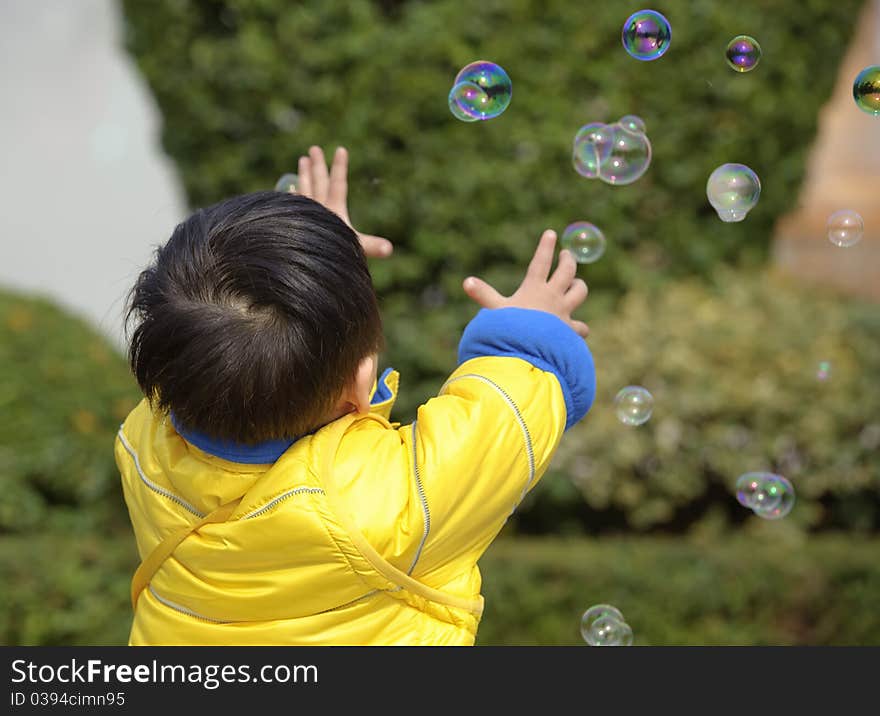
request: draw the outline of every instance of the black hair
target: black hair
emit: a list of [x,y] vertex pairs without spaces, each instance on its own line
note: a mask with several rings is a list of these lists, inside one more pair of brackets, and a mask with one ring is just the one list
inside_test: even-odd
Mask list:
[[264,440],[298,437],[319,427],[355,376],[361,360],[383,347],[380,314],[366,259],[356,233],[338,216],[314,200],[288,193],[265,191],[234,197],[197,211],[177,226],[168,242],[157,250],[153,261],[139,276],[127,299],[126,325],[130,336],[129,357],[132,371],[155,411],[172,411],[179,425],[217,438],[252,444]]

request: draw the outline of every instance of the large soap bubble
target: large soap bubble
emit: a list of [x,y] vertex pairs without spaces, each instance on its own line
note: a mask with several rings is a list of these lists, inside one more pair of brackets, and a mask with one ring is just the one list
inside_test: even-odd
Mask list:
[[727,163],[716,168],[709,177],[706,190],[708,199],[722,221],[727,222],[738,222],[743,220],[747,214],[756,204],[760,195],[761,187],[760,180],[754,171],[747,166],[741,164]]
[[585,125],[576,133],[573,149],[573,164],[576,171],[586,178],[598,178],[606,183],[614,185],[626,185],[634,182],[646,172],[650,164],[652,153],[651,144],[645,132],[645,122],[635,115],[627,115],[617,122],[609,125],[596,122]]
[[668,50],[671,39],[671,27],[667,19],[661,14],[653,10],[640,10],[629,17],[624,23],[622,33],[622,43],[627,53],[634,58],[643,61],[649,61],[658,59]]
[[759,63],[762,55],[762,51],[759,43],[752,37],[745,35],[739,35],[731,40],[726,49],[726,58],[729,66],[736,71],[743,73],[753,70]]
[[827,223],[827,231],[829,240],[837,246],[846,248],[857,244],[862,238],[864,230],[864,223],[862,218],[856,211],[845,209],[836,211],[829,216]]
[[478,61],[466,65],[456,76],[449,97],[449,106],[454,116],[464,121],[485,120],[499,116],[509,105],[512,95],[512,83],[506,72],[497,64],[486,61]]
[[297,187],[299,183],[299,178],[297,174],[291,173],[284,173],[278,180],[274,188],[276,191],[288,193],[297,191]]

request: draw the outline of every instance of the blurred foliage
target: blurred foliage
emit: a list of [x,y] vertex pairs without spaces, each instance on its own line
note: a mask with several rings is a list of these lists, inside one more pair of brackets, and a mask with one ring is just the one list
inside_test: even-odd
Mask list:
[[113,438],[119,425],[141,396],[124,360],[102,336],[45,300],[19,297],[0,291],[0,502],[0,604],[0,643],[89,643],[96,639],[114,641],[118,634],[114,603],[105,611],[105,603],[127,593],[129,576],[136,565],[136,552],[113,453]]
[[[804,154],[815,133],[818,110],[830,94],[840,58],[852,33],[862,0],[750,0],[731,4],[714,0],[668,0],[659,8],[673,24],[671,50],[658,61],[640,62],[626,55],[619,40],[623,22],[642,2],[572,2],[568,0],[483,0],[479,3],[378,0],[124,0],[127,41],[157,99],[164,119],[163,145],[176,162],[192,206],[204,206],[231,194],[271,187],[282,173],[296,170],[297,157],[313,144],[351,147],[351,213],[356,226],[396,241],[395,259],[371,266],[383,307],[391,362],[407,380],[399,407],[407,420],[422,397],[435,392],[453,362],[458,334],[474,310],[461,293],[460,280],[477,272],[507,292],[514,287],[542,229],[588,219],[602,228],[610,242],[605,257],[588,268],[593,315],[620,292],[674,275],[707,274],[720,260],[752,263],[765,257],[774,220],[794,205],[804,167]],[[579,126],[592,121],[613,121],[630,112],[644,117],[655,155],[649,172],[632,186],[614,187],[579,177],[571,166],[571,142]],[[446,99],[457,70],[475,59],[490,59],[504,67],[513,80],[513,102],[502,116],[487,122],[463,123],[451,117]],[[705,183],[713,168],[728,161],[749,164],[763,180],[763,195],[745,223],[722,224],[706,200]],[[723,53],[730,38],[743,32],[752,32],[763,46],[763,61],[755,71],[743,76],[728,68]]]
[[[875,306],[842,299],[799,286],[773,274],[717,271],[711,285],[692,279],[625,296],[615,313],[591,323],[590,345],[598,368],[597,400],[588,416],[566,434],[549,473],[525,504],[517,520],[521,529],[533,532],[702,529],[720,532],[752,515],[733,497],[736,478],[747,471],[771,471],[786,475],[796,487],[797,504],[786,522],[804,528],[880,529],[880,314]],[[621,387],[632,384],[645,386],[656,400],[652,418],[643,426],[628,427],[617,420],[613,398]],[[823,382],[816,375],[821,361],[831,362],[831,376]]]
[[478,635],[477,644],[534,645],[586,645],[580,634],[580,616],[591,605],[609,603],[619,608],[634,632],[634,645],[880,645],[880,616],[875,606],[880,589],[880,566],[876,558],[880,548],[877,540],[833,535],[783,538],[777,528],[785,526],[784,521],[757,535],[726,540],[691,540],[652,538],[616,539],[503,539],[493,544],[481,562],[486,607]]

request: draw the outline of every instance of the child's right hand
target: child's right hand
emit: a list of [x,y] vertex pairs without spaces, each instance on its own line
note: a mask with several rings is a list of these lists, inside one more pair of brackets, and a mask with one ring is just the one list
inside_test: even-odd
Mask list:
[[586,337],[590,331],[586,323],[572,319],[571,313],[585,301],[589,290],[583,279],[575,278],[577,265],[571,252],[564,250],[560,252],[558,266],[550,277],[557,235],[553,230],[546,230],[542,235],[535,253],[529,265],[524,279],[515,293],[509,297],[504,297],[486,282],[472,276],[465,279],[463,285],[466,294],[482,307],[491,309],[506,307],[516,307],[543,311],[558,316],[582,337]]

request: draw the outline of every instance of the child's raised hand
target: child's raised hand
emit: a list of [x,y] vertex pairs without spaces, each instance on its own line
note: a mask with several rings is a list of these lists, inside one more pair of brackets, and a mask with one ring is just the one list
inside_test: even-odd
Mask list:
[[545,311],[559,317],[581,336],[586,337],[590,331],[586,323],[572,319],[571,313],[585,301],[589,290],[583,279],[575,278],[577,265],[571,253],[566,250],[560,252],[557,269],[550,276],[556,241],[556,232],[547,229],[542,235],[535,253],[530,263],[524,279],[515,293],[509,297],[504,297],[486,282],[472,276],[464,280],[463,287],[467,295],[484,308],[515,307]]
[[349,216],[347,206],[347,188],[348,154],[346,148],[337,147],[329,173],[322,148],[313,145],[309,150],[308,156],[299,157],[298,169],[299,185],[297,192],[322,204],[342,218],[357,234],[367,257],[382,258],[390,256],[393,250],[393,244],[385,238],[364,234],[354,229]]

